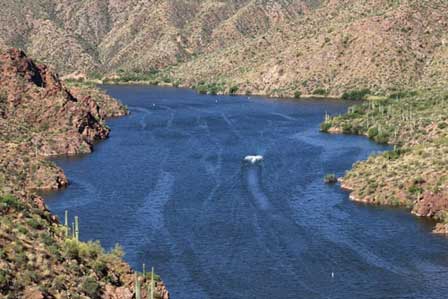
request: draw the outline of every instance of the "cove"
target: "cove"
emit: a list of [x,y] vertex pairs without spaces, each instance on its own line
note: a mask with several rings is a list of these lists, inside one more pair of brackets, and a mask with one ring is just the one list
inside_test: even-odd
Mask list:
[[[318,129],[325,113],[336,114],[346,112],[348,103],[328,100],[275,100],[259,97],[201,96],[190,90],[143,86],[103,86],[108,93],[129,106],[132,115],[107,122],[112,129],[111,139],[96,145],[94,153],[81,157],[57,159],[56,163],[63,168],[72,183],[67,190],[46,195],[48,207],[62,219],[65,210],[80,217],[80,235],[82,240],[100,240],[104,247],[111,248],[118,242],[126,252],[125,259],[138,271],[144,262],[148,267],[154,266],[167,285],[173,298],[320,298],[444,298],[448,292],[448,240],[431,234],[431,226],[401,210],[368,206],[349,201],[347,193],[334,186],[324,185],[323,178],[326,173],[335,172],[339,177],[355,162],[386,148],[356,136],[336,136],[319,133]],[[243,161],[246,155],[263,155],[263,161],[253,164]]]

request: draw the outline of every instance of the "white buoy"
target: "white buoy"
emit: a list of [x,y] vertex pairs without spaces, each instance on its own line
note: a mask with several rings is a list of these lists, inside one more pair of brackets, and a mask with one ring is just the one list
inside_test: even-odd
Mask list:
[[251,164],[255,164],[255,163],[263,160],[263,156],[259,155],[249,155],[245,157],[244,160],[253,163]]
[[332,279],[333,277],[334,279],[334,275],[335,275],[333,271],[331,274]]

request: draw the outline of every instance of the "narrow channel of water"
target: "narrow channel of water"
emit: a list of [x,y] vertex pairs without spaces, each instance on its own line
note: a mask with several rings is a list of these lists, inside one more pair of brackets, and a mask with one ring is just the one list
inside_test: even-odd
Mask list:
[[[138,270],[144,262],[149,267],[154,266],[167,284],[173,299],[276,298],[446,298],[448,291],[448,240],[430,234],[430,227],[402,210],[364,206],[348,201],[348,195],[337,187],[323,184],[323,176],[331,171],[341,175],[356,161],[384,148],[361,137],[351,136],[335,136],[318,133],[318,127],[326,111],[331,114],[344,113],[347,104],[334,101],[293,101],[258,98],[218,96],[201,96],[189,90],[153,87],[125,86],[107,86],[106,90],[127,105],[133,113],[128,117],[108,121],[113,131],[110,139],[97,145],[94,154],[81,157],[57,160],[72,182],[68,190],[46,196],[49,208],[62,218],[65,209],[80,217],[81,240],[98,239],[107,249],[120,242],[126,252],[125,259]],[[262,155],[264,160],[253,165],[242,160],[247,155]]]

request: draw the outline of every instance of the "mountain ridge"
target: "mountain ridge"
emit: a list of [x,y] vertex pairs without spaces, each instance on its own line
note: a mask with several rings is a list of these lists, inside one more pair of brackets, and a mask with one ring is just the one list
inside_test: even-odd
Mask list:
[[[321,88],[331,95],[340,95],[345,91],[364,87],[376,92],[386,92],[390,90],[443,85],[443,69],[448,63],[448,16],[444,13],[448,8],[446,1],[385,0],[303,1],[299,0],[265,1],[238,0],[228,1],[135,0],[119,1],[110,0],[64,1],[55,3],[51,0],[17,4],[11,0],[5,0],[4,21],[0,23],[0,34],[3,44],[24,48],[34,57],[52,65],[63,74],[79,71],[89,74],[113,75],[122,70],[129,72],[146,72],[156,69],[172,79],[190,87],[202,81],[221,83],[227,88],[237,85],[242,92],[280,96],[291,96],[298,91],[308,95]],[[22,24],[12,21],[11,17],[27,20]]]

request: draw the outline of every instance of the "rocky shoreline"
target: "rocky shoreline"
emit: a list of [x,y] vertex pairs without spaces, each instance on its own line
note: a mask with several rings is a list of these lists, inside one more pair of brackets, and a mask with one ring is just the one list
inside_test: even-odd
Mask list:
[[366,160],[355,163],[351,169],[339,181],[343,189],[349,191],[351,200],[368,204],[394,206],[407,208],[410,212],[418,217],[425,217],[433,219],[437,222],[433,232],[439,234],[448,234],[448,165],[445,160],[448,149],[448,124],[446,120],[446,106],[447,90],[434,90],[404,93],[399,101],[392,97],[384,100],[363,102],[350,108],[346,115],[328,117],[321,126],[322,131],[332,134],[353,134],[365,136],[377,142],[394,145],[394,149],[384,153],[373,155]]
[[[124,116],[128,114],[128,109],[114,99],[97,89],[67,88],[48,67],[36,63],[19,50],[10,49],[0,53],[0,133],[0,227],[0,294],[14,298],[67,298],[63,296],[78,296],[77,298],[130,299],[135,297],[135,272],[122,260],[120,251],[107,253],[96,243],[73,242],[65,236],[57,218],[47,210],[44,199],[35,192],[57,190],[67,186],[69,182],[63,171],[47,159],[54,156],[83,154],[92,152],[94,142],[108,138],[110,130],[105,123],[106,118]],[[156,280],[156,298],[169,299],[169,293],[162,281]],[[142,286],[149,284],[149,277],[140,277]]]
[[[361,198],[363,197],[357,197],[355,194],[356,188],[351,186],[347,183],[341,178],[338,180],[340,184],[340,188],[345,191],[349,192],[349,199],[352,201],[365,204],[381,205],[381,203],[374,202],[376,201],[371,199],[367,197]],[[448,224],[444,223],[436,223],[436,224],[432,231],[435,234],[448,235]],[[414,209],[410,211],[414,215],[418,217],[422,217],[433,218],[433,215],[424,214],[420,214],[417,210]]]

